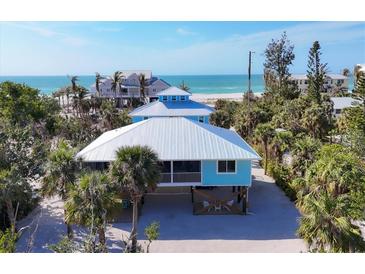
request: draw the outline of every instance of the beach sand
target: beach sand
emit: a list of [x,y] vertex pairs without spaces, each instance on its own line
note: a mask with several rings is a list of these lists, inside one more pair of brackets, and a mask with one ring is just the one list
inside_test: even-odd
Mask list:
[[[213,104],[219,99],[223,99],[235,101],[242,101],[244,93],[225,93],[207,94],[197,93],[193,93],[191,97],[192,100],[203,103],[209,104]],[[261,96],[261,93],[254,93],[255,96]]]

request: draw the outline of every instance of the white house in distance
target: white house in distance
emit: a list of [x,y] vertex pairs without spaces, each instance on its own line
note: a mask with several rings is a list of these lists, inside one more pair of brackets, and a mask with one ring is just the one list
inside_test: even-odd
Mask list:
[[[126,99],[133,98],[139,98],[141,94],[140,93],[140,87],[139,75],[144,74],[146,82],[145,90],[145,94],[150,100],[157,99],[156,94],[161,91],[170,87],[168,83],[161,79],[152,75],[152,70],[121,70],[122,75],[124,76],[120,87],[122,90],[118,89],[115,94],[111,87],[111,78],[107,77],[101,80],[101,84],[99,86],[100,96],[106,98],[122,98]],[[94,83],[90,88],[90,93],[96,93],[96,84]]]
[[341,114],[343,110],[343,109],[351,107],[358,106],[362,103],[360,100],[355,99],[351,97],[331,97],[331,101],[333,102],[333,116],[335,117],[339,117]]
[[[326,92],[330,92],[334,89],[339,89],[342,91],[348,91],[349,81],[348,77],[345,76],[340,74],[327,74],[325,79],[324,88]],[[295,75],[291,75],[290,80],[297,84],[299,90],[303,91],[301,92],[306,92],[308,88],[308,78],[306,74],[297,74]]]

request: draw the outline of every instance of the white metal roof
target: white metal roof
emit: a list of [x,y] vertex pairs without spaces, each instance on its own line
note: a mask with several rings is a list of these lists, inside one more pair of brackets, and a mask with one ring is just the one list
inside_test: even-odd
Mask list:
[[177,96],[191,96],[191,93],[183,90],[174,86],[170,87],[157,93],[156,92],[156,96],[172,96],[176,95]]
[[104,133],[76,155],[77,159],[81,157],[85,162],[107,162],[115,160],[116,151],[123,146],[131,146],[136,145],[149,146],[157,153],[160,160],[217,160],[221,159],[232,160],[257,160],[262,158],[234,131],[217,127],[207,124],[194,121],[181,117],[173,118],[154,118],[146,120]]
[[134,116],[162,117],[181,116],[207,116],[211,114],[214,110],[214,109],[202,103],[197,102],[195,101],[190,100],[186,101],[169,101],[165,102],[157,101],[144,105],[132,111],[129,115],[133,117]]
[[362,104],[361,103],[361,101],[350,97],[331,97],[331,99],[334,105],[333,108],[336,109],[342,109],[358,105]]

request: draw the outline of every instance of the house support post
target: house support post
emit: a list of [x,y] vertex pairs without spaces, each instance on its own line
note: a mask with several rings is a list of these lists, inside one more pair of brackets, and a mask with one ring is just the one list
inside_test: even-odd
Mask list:
[[234,186],[232,186],[232,192],[233,194],[236,190],[236,187]]
[[191,195],[191,200],[193,204],[194,202],[194,191],[193,186],[190,187]]
[[237,197],[237,203],[239,204],[241,202],[241,198],[242,196],[241,195],[242,191],[241,186],[238,186],[237,189],[238,192]]
[[242,199],[242,210],[243,214],[247,215],[248,211],[248,187],[243,187],[241,191]]

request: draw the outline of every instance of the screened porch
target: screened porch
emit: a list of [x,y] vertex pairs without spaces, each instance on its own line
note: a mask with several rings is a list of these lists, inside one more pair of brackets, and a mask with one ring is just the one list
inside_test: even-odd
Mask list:
[[168,183],[174,184],[178,183],[183,184],[197,184],[201,183],[201,161],[163,161],[161,163],[162,167],[161,178],[159,183],[162,184],[170,184]]

